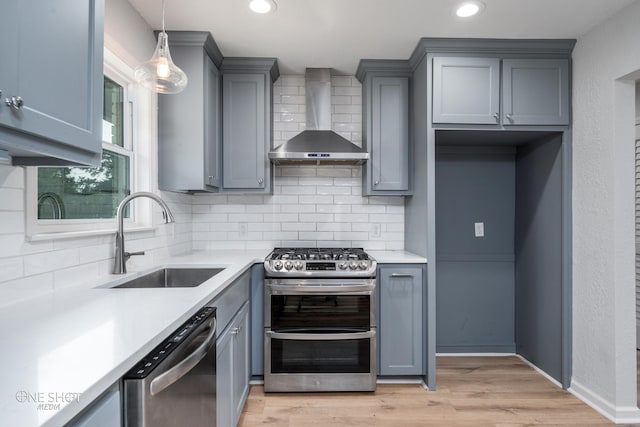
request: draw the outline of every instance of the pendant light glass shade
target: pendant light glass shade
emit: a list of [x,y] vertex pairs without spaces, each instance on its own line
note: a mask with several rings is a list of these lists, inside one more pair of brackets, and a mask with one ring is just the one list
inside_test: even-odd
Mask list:
[[150,60],[142,64],[136,69],[134,74],[135,78],[140,85],[155,92],[165,94],[175,94],[180,92],[185,89],[188,83],[188,78],[184,71],[175,65],[171,58],[168,42],[168,36],[165,31],[164,12],[164,0],[162,1],[162,31],[158,35],[157,45],[154,54]]
[[150,60],[140,65],[135,71],[135,77],[139,84],[146,88],[158,93],[169,94],[175,94],[181,92],[187,86],[188,78],[184,71],[175,65],[171,58],[168,43],[168,36],[163,30],[158,36],[158,40],[155,52]]

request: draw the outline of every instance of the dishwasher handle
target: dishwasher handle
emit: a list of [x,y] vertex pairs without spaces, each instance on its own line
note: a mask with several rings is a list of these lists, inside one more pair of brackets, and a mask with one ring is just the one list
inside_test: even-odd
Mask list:
[[217,320],[214,318],[209,328],[210,330],[203,343],[190,354],[177,364],[151,381],[150,386],[150,394],[154,395],[158,394],[177,381],[194,368],[207,354],[215,341],[215,337],[217,325]]

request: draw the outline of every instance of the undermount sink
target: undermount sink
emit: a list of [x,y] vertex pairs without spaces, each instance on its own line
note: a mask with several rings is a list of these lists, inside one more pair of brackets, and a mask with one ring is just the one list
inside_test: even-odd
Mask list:
[[164,268],[139,277],[134,278],[126,282],[116,286],[113,288],[173,288],[196,287],[213,277],[225,269],[223,268]]

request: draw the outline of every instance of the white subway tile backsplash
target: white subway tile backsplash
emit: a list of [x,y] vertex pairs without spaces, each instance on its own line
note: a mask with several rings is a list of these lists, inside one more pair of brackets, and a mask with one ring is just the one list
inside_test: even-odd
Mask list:
[[[79,249],[67,249],[65,250],[61,250],[25,256],[24,259],[24,274],[28,276],[53,271],[64,268],[74,266],[79,264]],[[135,251],[132,247],[130,244],[129,248]]]
[[307,195],[316,194],[317,190],[315,186],[290,186],[286,185],[281,187],[282,194],[288,194]]
[[24,203],[23,196],[24,193],[22,189],[10,188],[4,188],[0,187],[0,210],[5,211],[22,211]]
[[332,204],[334,205],[317,205],[316,208],[316,212],[319,213],[351,213],[352,209],[352,205],[338,205]]
[[313,223],[304,223],[292,222],[290,223],[282,223],[282,231],[316,231],[319,224]]
[[24,173],[25,169],[20,167],[14,167],[6,165],[0,165],[0,188],[6,189],[10,188],[17,189],[24,189],[25,183]]
[[316,188],[319,195],[351,195],[351,187],[341,186],[343,187],[325,186],[320,186]]
[[311,222],[315,223],[324,222],[333,222],[334,220],[334,214],[299,214],[299,221],[302,222]]
[[0,282],[4,282],[12,280],[17,279],[23,276],[24,272],[24,265],[22,257],[15,257],[13,258],[8,258],[0,259]]
[[312,195],[314,196],[306,195],[300,195],[299,198],[299,204],[330,204],[334,203],[334,197],[330,195]]
[[334,233],[330,232],[299,232],[299,238],[302,240],[313,240],[317,241],[324,240],[334,240]]
[[0,232],[9,233],[24,233],[25,229],[24,212],[20,211],[0,211],[0,223],[3,226],[0,228]]
[[352,227],[352,223],[318,223],[317,226],[317,231],[351,231]]

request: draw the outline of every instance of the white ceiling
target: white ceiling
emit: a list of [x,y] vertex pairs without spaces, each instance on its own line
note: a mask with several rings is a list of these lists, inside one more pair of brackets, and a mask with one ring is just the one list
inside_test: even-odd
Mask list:
[[[268,15],[257,15],[248,9],[249,0],[166,0],[166,30],[210,30],[224,56],[258,56],[278,58],[281,74],[302,74],[305,67],[320,67],[333,68],[336,74],[354,74],[359,60],[363,58],[408,59],[420,37],[552,38],[577,38],[635,0],[484,0],[486,7],[482,14],[466,20],[455,17],[452,11],[458,0],[275,0],[279,6],[276,12]],[[154,30],[161,28],[161,0],[129,0]]]

